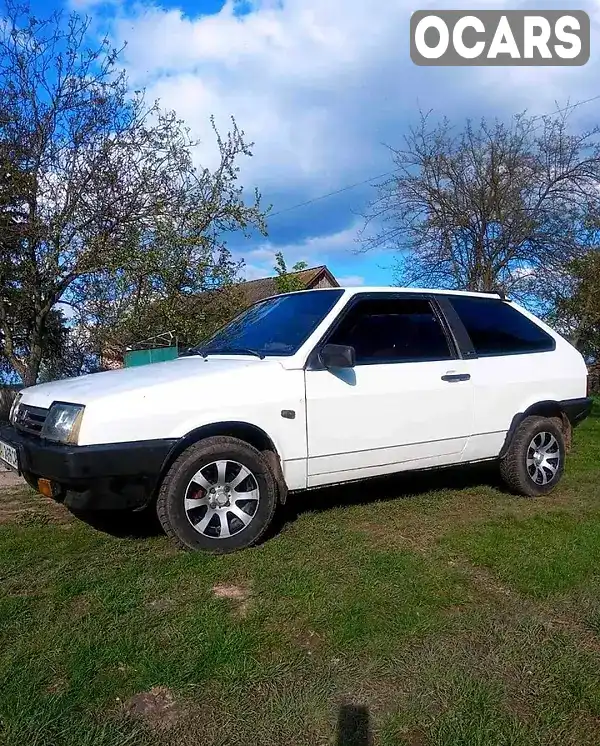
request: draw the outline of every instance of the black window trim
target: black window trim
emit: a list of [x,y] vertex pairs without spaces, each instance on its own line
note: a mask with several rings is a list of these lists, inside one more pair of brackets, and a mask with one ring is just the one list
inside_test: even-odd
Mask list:
[[460,296],[445,294],[437,294],[435,299],[455,340],[456,346],[460,353],[462,359],[468,360],[477,358],[478,356],[471,339],[463,323],[451,302],[450,298]]
[[[472,359],[498,357],[505,357],[521,355],[544,354],[556,351],[556,339],[543,329],[533,320],[522,314],[526,320],[535,325],[551,342],[550,348],[543,350],[526,350],[486,353],[478,353],[467,330],[458,313],[451,302],[452,298],[471,298],[480,303],[492,302],[499,303],[496,298],[479,297],[454,293],[438,294],[437,299],[457,340],[460,349],[465,359]],[[512,305],[508,299],[500,298],[500,302]],[[521,313],[518,309],[513,307],[517,313]]]
[[438,303],[438,299],[434,293],[391,292],[372,292],[356,293],[343,308],[341,312],[323,334],[307,357],[304,370],[315,371],[321,371],[325,369],[320,360],[319,355],[321,349],[328,341],[356,304],[361,301],[368,300],[425,300],[430,302],[434,314],[440,323],[449,347],[450,357],[446,358],[417,359],[413,360],[380,360],[369,362],[357,363],[356,367],[379,365],[401,365],[414,363],[441,362],[462,359],[462,353],[455,334]]

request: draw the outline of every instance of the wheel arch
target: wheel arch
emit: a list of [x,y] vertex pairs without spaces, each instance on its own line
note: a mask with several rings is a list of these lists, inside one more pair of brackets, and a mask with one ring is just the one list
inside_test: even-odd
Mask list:
[[257,449],[268,462],[277,483],[279,501],[284,505],[287,497],[287,487],[283,473],[283,469],[280,454],[273,440],[261,427],[245,421],[231,420],[205,424],[192,430],[178,440],[165,459],[158,477],[155,492],[159,489],[165,475],[173,463],[185,449],[203,439],[214,436],[226,436],[238,438]]
[[565,444],[567,451],[570,450],[572,435],[572,425],[563,408],[558,400],[546,399],[534,403],[529,406],[522,412],[517,413],[512,420],[501,450],[499,456],[501,458],[505,455],[509,447],[514,434],[516,430],[525,418],[536,415],[546,417],[556,418],[560,420],[565,439]]

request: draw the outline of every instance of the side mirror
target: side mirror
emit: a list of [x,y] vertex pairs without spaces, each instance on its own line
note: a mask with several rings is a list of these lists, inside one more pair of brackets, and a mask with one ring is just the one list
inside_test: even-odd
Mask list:
[[321,362],[325,368],[353,368],[356,363],[355,349],[351,346],[331,344],[327,344],[321,349],[319,357]]

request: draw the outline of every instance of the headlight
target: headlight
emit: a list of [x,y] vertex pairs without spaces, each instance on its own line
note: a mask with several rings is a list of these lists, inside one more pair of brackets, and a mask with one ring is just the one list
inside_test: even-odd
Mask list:
[[82,419],[84,411],[84,406],[82,405],[54,402],[51,406],[43,427],[41,434],[42,437],[53,441],[70,444],[77,444]]
[[16,396],[12,404],[9,415],[9,419],[10,423],[14,425],[18,408],[23,395],[20,393],[16,395]]

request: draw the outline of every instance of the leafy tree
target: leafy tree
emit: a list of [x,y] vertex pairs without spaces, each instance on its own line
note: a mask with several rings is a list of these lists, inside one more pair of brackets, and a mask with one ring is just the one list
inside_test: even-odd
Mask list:
[[407,134],[403,149],[391,148],[395,174],[379,186],[377,196],[367,209],[361,239],[362,250],[393,249],[398,251],[397,279],[402,283],[479,290],[503,289],[517,296],[544,292],[546,276],[558,273],[562,267],[597,243],[597,232],[592,219],[600,207],[600,149],[597,138],[599,128],[578,135],[570,131],[566,114],[540,119],[518,114],[509,125],[483,120],[477,126],[470,122],[458,132],[447,119],[434,125],[430,116],[421,116],[419,125]]
[[[88,22],[73,14],[66,20],[59,12],[46,19],[35,18],[26,7],[7,1],[0,26],[0,157],[7,168],[0,180],[0,204],[3,222],[0,238],[0,329],[2,352],[26,385],[35,383],[48,350],[52,313],[60,301],[72,304],[76,319],[90,320],[94,304],[114,316],[110,302],[122,301],[119,323],[136,321],[142,299],[149,305],[166,295],[194,290],[193,263],[199,252],[218,263],[224,235],[230,230],[266,230],[258,192],[247,205],[237,182],[237,159],[252,153],[236,124],[224,140],[214,129],[222,159],[215,170],[193,168],[192,150],[196,143],[173,113],[163,112],[157,104],[147,105],[143,92],[130,93],[125,75],[117,69],[118,52],[105,40],[95,48],[88,46]],[[102,315],[93,320],[97,329],[103,324]],[[28,330],[25,343],[19,331]]]
[[594,249],[569,263],[567,267],[569,274],[565,279],[562,296],[557,299],[553,317],[555,323],[590,362],[600,363],[600,250]]
[[186,246],[185,238],[175,233],[169,247],[161,245],[157,236],[151,264],[148,256],[144,256],[138,267],[131,266],[118,273],[94,276],[76,287],[81,297],[77,302],[78,327],[87,329],[88,346],[94,349],[98,357],[109,351],[115,358],[121,358],[127,348],[160,334],[171,332],[181,347],[194,344],[230,319],[241,307],[241,297],[236,282],[239,278],[240,264],[232,259],[225,247],[216,252],[207,251],[197,246]]
[[[40,369],[55,370],[64,365],[69,336],[62,311],[54,307],[49,313],[46,322],[44,343]],[[31,318],[26,312],[26,303],[15,293],[12,301],[5,301],[6,312],[12,331],[12,339],[14,348],[24,355],[30,354],[32,334],[31,327],[27,325]],[[16,380],[14,368],[8,358],[4,355],[0,355],[0,374],[4,382]]]
[[[284,293],[293,292],[305,289],[305,286],[301,279],[296,275],[288,272],[286,263],[282,252],[278,252],[275,256],[276,263],[274,267],[277,274],[275,281],[278,293]],[[296,273],[306,269],[308,265],[303,261],[298,261],[292,268],[292,273]]]

